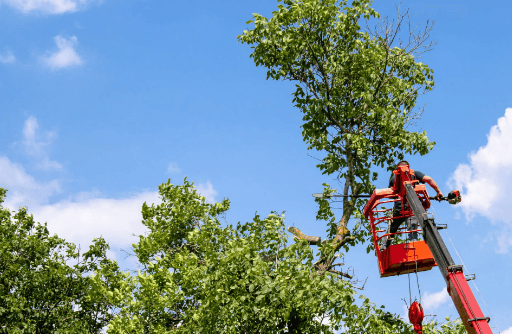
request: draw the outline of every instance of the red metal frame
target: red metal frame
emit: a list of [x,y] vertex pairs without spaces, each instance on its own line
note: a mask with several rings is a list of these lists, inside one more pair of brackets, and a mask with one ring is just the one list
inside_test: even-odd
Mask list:
[[[400,166],[394,171],[395,177],[395,182],[392,188],[375,190],[364,209],[365,218],[370,220],[372,239],[378,260],[381,277],[392,276],[410,272],[430,270],[437,264],[433,256],[441,265],[440,270],[447,283],[448,292],[454,303],[468,334],[493,334],[488,323],[490,319],[484,316],[467,282],[460,265],[455,265],[437,229],[433,218],[427,216],[426,211],[430,206],[430,201],[425,186],[412,179],[413,171],[408,169],[408,166]],[[411,233],[420,230],[391,233],[387,233],[387,229],[378,228],[381,223],[390,223],[392,208],[378,209],[379,205],[393,203],[401,200],[400,218],[415,216],[423,230],[424,235],[428,236],[427,242],[421,241],[392,245],[383,250],[380,249],[379,241],[386,236]],[[407,198],[410,202],[406,206]]]
[[[404,182],[409,182],[415,186],[415,190],[419,198],[425,209],[430,208],[430,200],[425,187],[416,180],[412,180],[413,171],[404,166],[400,166],[394,171],[395,177],[395,182],[392,188],[380,189],[375,190],[365,207],[364,212],[365,216],[370,222],[373,244],[375,248],[378,260],[380,276],[385,277],[393,276],[418,271],[426,271],[431,269],[437,265],[429,248],[424,241],[417,241],[399,244],[391,245],[384,250],[381,250],[379,242],[382,238],[400,234],[406,234],[421,231],[421,229],[406,231],[399,231],[406,229],[401,227],[397,233],[387,233],[387,226],[393,218],[405,218],[412,217],[414,214],[411,208],[404,207],[404,203],[405,193]],[[391,217],[392,208],[378,209],[383,205],[392,203],[401,200],[401,212],[399,217]],[[386,229],[381,227],[384,222]]]
[[464,323],[468,334],[484,334],[493,333],[488,323],[491,318],[485,317],[468,284],[462,270],[462,266],[453,266],[450,271],[447,278],[448,280],[447,290],[455,305],[463,323]]

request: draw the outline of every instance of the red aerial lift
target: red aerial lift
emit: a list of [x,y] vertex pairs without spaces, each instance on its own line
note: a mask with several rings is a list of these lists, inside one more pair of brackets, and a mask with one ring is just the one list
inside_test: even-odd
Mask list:
[[[442,227],[436,225],[433,217],[428,215],[426,211],[430,206],[430,199],[424,185],[413,179],[414,172],[407,166],[400,166],[394,171],[395,181],[393,187],[374,191],[364,209],[365,216],[370,222],[372,235],[381,277],[388,277],[407,273],[425,271],[437,266],[446,282],[448,292],[454,303],[468,334],[492,334],[489,324],[490,318],[484,316],[468,284],[461,265],[456,265],[438,231]],[[382,238],[396,237],[422,231],[424,240],[395,244],[382,250],[379,244]],[[403,218],[415,217],[421,229],[409,230],[405,227],[399,229],[397,233],[388,233],[388,225],[393,218]],[[423,318],[423,311],[420,304],[414,302],[409,311],[409,318],[414,325],[417,333],[421,333],[421,322]],[[385,208],[386,203],[394,204],[399,200],[401,204],[400,217],[392,217],[392,208]],[[460,193],[453,193],[447,198],[454,202],[460,201]]]

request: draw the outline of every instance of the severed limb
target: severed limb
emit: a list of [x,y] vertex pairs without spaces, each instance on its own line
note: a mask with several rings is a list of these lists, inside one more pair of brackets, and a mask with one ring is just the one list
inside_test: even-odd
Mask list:
[[324,243],[330,243],[334,245],[334,249],[328,254],[322,254],[321,258],[313,265],[318,269],[319,275],[323,274],[324,272],[333,270],[334,262],[338,256],[335,255],[344,244],[350,241],[355,240],[355,237],[350,237],[350,231],[346,228],[346,224],[343,219],[339,223],[336,236],[331,240],[324,240]]
[[[326,240],[322,241],[320,237],[306,235],[297,228],[295,227],[289,227],[288,231],[293,234],[293,238],[297,241],[301,240],[305,240],[311,245],[317,245],[321,243],[330,243],[335,244],[334,253],[336,253],[346,242],[356,239],[353,237],[347,237],[350,235],[350,231],[344,225],[340,224],[338,228],[336,236],[331,240]],[[352,276],[345,274],[333,269],[333,267],[340,264],[333,264],[337,257],[336,255],[325,257],[321,257],[314,265],[317,269],[320,275],[327,271],[335,273],[339,273],[343,276],[352,279]]]
[[297,228],[295,227],[288,227],[288,231],[294,235],[293,237],[295,241],[302,240],[306,240],[311,245],[316,245],[320,243],[321,242],[321,238],[320,237],[312,236],[308,236],[306,235]]
[[[336,230],[336,234],[333,239],[321,241],[321,237],[308,236],[303,233],[296,227],[289,227],[288,231],[294,235],[294,241],[305,240],[311,245],[319,245],[320,243],[331,246],[322,249],[322,254],[319,259],[314,265],[318,272],[318,275],[322,275],[326,272],[331,270],[337,257],[335,255],[343,245],[350,241],[355,240],[355,237],[350,236],[350,230],[346,227],[347,223],[355,208],[355,197],[348,201],[348,198],[344,198],[344,212],[343,216],[339,222]],[[345,186],[345,194],[348,193],[349,183],[348,180]],[[358,186],[353,187],[353,192],[358,192]]]
[[327,270],[331,273],[332,273],[351,279],[353,279],[353,276],[348,274],[349,273],[345,273],[334,269],[329,269],[331,270]]

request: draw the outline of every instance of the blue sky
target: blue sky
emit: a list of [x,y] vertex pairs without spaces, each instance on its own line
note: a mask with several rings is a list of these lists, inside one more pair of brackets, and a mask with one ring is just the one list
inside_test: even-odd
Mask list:
[[[286,211],[287,224],[297,226],[310,235],[324,235],[325,225],[315,221],[316,206],[310,194],[321,191],[323,182],[336,183],[315,169],[316,160],[309,156],[301,136],[301,116],[291,103],[292,83],[266,81],[265,69],[254,67],[249,47],[237,43],[236,36],[243,31],[253,12],[269,16],[277,1],[190,1],[186,2],[143,0],[0,0],[0,170],[0,185],[9,189],[6,205],[13,209],[26,204],[38,221],[47,221],[51,231],[86,247],[91,239],[102,234],[112,246],[111,254],[126,267],[133,265],[118,249],[128,249],[135,239],[130,235],[143,233],[139,212],[143,201],[158,202],[157,186],[169,179],[180,184],[186,175],[211,201],[229,197],[233,205],[226,218],[231,223],[250,220],[256,212],[266,216],[271,210]],[[410,7],[412,22],[436,21],[431,39],[439,41],[436,48],[421,59],[434,70],[435,90],[421,98],[420,104],[428,103],[420,125],[437,144],[431,155],[410,158],[413,167],[433,177],[445,193],[456,187],[464,191],[463,202],[457,207],[435,203],[435,214],[440,222],[449,224],[449,234],[469,271],[477,276],[476,282],[492,314],[491,326],[499,325],[503,333],[512,333],[511,289],[506,279],[512,274],[512,219],[508,213],[512,183],[512,111],[510,80],[512,69],[512,2],[498,1],[484,5],[476,0],[448,4],[432,1],[402,1],[402,7]],[[402,298],[408,298],[407,277],[378,278],[375,257],[356,247],[345,256],[345,263],[352,265],[361,279],[368,278],[364,294],[395,313],[404,314]],[[427,314],[456,317],[456,312],[446,294],[443,280],[436,269],[419,275],[423,303]],[[383,14],[394,15],[394,5],[387,1],[376,1],[375,8]],[[387,174],[380,178],[376,187],[386,187]]]

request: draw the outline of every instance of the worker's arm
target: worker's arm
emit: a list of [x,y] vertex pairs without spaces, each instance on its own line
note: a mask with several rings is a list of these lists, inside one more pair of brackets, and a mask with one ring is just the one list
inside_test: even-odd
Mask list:
[[439,201],[444,197],[436,182],[430,177],[426,175],[425,174],[422,181],[429,184],[436,192],[437,193],[436,198]]

